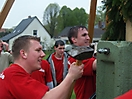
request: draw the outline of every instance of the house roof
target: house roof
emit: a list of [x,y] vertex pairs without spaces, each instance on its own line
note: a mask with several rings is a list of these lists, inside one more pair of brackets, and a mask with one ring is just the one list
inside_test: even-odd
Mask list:
[[29,16],[27,19],[23,19],[13,31],[7,35],[1,38],[0,39],[4,41],[6,41],[22,33],[34,19],[37,18],[37,20],[41,23],[36,16],[34,17]]
[[[106,31],[101,29],[102,28],[94,28],[94,33],[93,37],[96,38],[101,38],[102,34]],[[58,36],[65,37],[67,37],[68,31],[69,31],[71,27],[67,27],[63,29],[62,32],[59,33]]]
[[59,33],[58,36],[65,37],[68,35],[68,31],[69,31],[71,27],[67,27],[63,29],[62,32]]
[[93,38],[101,38],[103,34],[103,33],[106,31],[100,28],[94,28],[94,31]]

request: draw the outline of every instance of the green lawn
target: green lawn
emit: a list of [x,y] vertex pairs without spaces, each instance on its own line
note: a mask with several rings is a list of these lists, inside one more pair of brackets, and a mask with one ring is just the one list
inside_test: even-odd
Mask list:
[[43,52],[47,55],[42,59],[47,59],[50,54],[54,52],[54,50],[52,51],[45,51]]
[[76,99],[76,97],[74,91],[73,92],[71,98],[72,99]]

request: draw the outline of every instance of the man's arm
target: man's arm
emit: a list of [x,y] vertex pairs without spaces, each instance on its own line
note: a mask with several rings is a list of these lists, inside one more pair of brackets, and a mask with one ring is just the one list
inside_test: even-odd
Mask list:
[[72,86],[73,86],[74,83],[73,82],[77,79],[81,77],[83,72],[83,68],[84,66],[83,65],[79,66],[75,66],[75,63],[73,63],[70,67],[69,71],[65,79],[56,87],[52,89],[44,95],[42,99],[66,99],[68,96]]
[[12,62],[13,62],[13,58],[11,50],[9,50],[9,46],[8,43],[2,41],[3,46],[5,51],[9,53],[7,54],[8,56],[9,61]]
[[97,61],[97,59],[95,59],[93,63],[93,70],[96,71]]
[[8,43],[4,42],[2,42],[4,49],[4,50],[8,52],[9,51],[9,47]]

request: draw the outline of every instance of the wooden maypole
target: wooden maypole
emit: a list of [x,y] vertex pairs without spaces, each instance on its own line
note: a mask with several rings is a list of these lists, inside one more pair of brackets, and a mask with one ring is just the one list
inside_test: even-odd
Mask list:
[[11,8],[15,0],[6,0],[6,2],[2,9],[2,11],[0,13],[0,30],[2,26]]
[[88,30],[90,38],[90,43],[92,43],[94,31],[94,25],[95,21],[96,11],[97,0],[91,0],[90,11],[89,19],[88,26]]

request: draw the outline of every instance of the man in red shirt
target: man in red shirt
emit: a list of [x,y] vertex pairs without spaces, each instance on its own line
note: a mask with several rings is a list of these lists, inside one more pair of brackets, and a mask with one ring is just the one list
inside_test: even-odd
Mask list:
[[9,67],[3,71],[0,75],[0,99],[67,99],[68,95],[69,95],[69,91],[74,81],[82,76],[83,70],[84,65],[79,65],[81,66],[77,67],[74,62],[70,67],[70,68],[66,77],[62,82],[61,84],[60,84],[56,87],[50,90],[49,89],[47,86],[36,80],[31,77],[31,73],[36,70],[39,70],[41,67],[42,58],[46,55],[45,54],[42,50],[42,47],[39,41],[39,38],[33,36],[27,35],[24,36],[18,37],[13,43],[12,50],[12,54],[14,59],[14,63]]
[[48,86],[50,90],[51,89],[53,88],[53,83],[52,79],[51,72],[49,64],[46,60],[42,60],[41,65],[41,69],[40,69],[36,71],[32,72],[31,77],[35,79]]
[[55,52],[50,55],[47,60],[48,60],[49,63],[51,68],[53,80],[54,87],[60,84],[66,76],[68,72],[68,56],[66,52],[64,52],[65,48],[65,44],[64,41],[60,40],[57,40],[55,43],[54,48]]
[[[92,96],[95,93],[96,89],[96,82],[95,84],[96,80],[96,59],[93,57],[88,59],[83,60],[84,68],[83,76],[81,78],[77,80],[75,84],[74,89],[76,95],[76,99],[89,99],[91,95]],[[88,36],[88,32],[86,27],[84,26],[77,26],[75,27],[74,27],[70,29],[68,34],[68,38],[71,44],[75,45],[76,46],[89,46],[90,44],[90,37]],[[71,56],[68,60],[69,65],[74,62],[77,61],[73,58]]]

